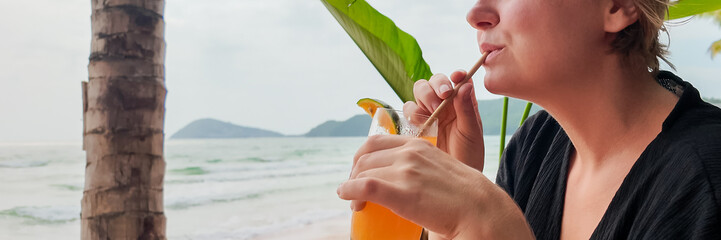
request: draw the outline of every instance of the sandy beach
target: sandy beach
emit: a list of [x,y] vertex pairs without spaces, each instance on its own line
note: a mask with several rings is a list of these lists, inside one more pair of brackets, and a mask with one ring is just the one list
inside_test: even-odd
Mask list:
[[285,240],[290,239],[313,240],[345,240],[350,238],[350,218],[347,216],[342,216],[322,221],[315,222],[302,226],[296,227],[275,233],[269,234],[255,238],[257,240]]

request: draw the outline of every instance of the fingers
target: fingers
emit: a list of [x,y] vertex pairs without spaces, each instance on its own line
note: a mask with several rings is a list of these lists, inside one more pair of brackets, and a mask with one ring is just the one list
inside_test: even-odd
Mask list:
[[388,170],[384,168],[374,169],[368,173],[365,173],[369,176],[349,180],[340,185],[337,190],[337,193],[340,198],[346,200],[357,200],[351,203],[351,208],[355,211],[360,211],[365,203],[357,199],[362,199],[380,204],[385,206],[394,205],[390,202],[401,200],[402,190],[394,184],[379,177],[375,177],[374,175],[384,175]]
[[408,118],[409,122],[413,124],[420,125],[424,123],[432,113],[422,110],[415,102],[409,101],[404,104],[403,109],[404,115]]
[[427,112],[422,110],[418,105],[418,104],[412,101],[407,101],[409,102],[405,102],[402,109],[404,113],[419,114],[427,114]]
[[457,84],[458,83],[460,83],[465,78],[467,74],[466,72],[462,70],[459,70],[452,73],[450,78],[451,80],[452,81]]
[[[385,167],[378,167],[380,168],[375,168],[364,171],[358,174],[357,178],[350,178],[353,179],[359,179],[372,178],[381,179],[388,184],[392,184],[393,180],[392,169]],[[354,211],[361,211],[365,207],[366,201],[362,200],[351,200],[351,209]],[[356,189],[351,189],[348,191],[353,191]],[[340,197],[340,192],[339,195]],[[373,199],[376,200],[378,199]]]
[[463,131],[468,130],[473,130],[475,134],[476,132],[481,130],[481,121],[480,116],[478,110],[478,106],[473,86],[473,83],[469,81],[469,82],[460,87],[458,92],[458,96],[454,100],[454,108],[457,113],[457,124],[459,128]]
[[453,88],[452,87],[451,83],[447,76],[446,76],[442,74],[435,74],[430,78],[429,83],[432,88],[440,99],[445,99],[449,97],[452,93]]
[[355,162],[349,178],[352,179],[359,177],[359,174],[363,173],[370,169],[374,169],[384,167],[393,164],[394,160],[390,153],[393,149],[378,150],[380,151],[371,152],[361,155]]
[[[407,172],[415,173],[412,168],[408,167],[408,163],[418,163],[425,162],[417,157],[425,155],[417,152],[421,152],[425,149],[436,149],[426,141],[415,138],[396,136],[378,136],[371,139],[361,148],[372,149],[376,147],[375,144],[383,144],[394,147],[381,149],[364,153],[359,152],[354,160],[354,163],[349,180],[338,188],[338,194],[340,198],[348,200],[356,200],[351,203],[351,208],[357,211],[363,209],[364,201],[372,201],[383,205],[385,201],[393,201],[398,199],[399,190],[401,185],[408,184],[406,177],[408,176]],[[376,190],[378,187],[384,187],[380,193]],[[394,193],[394,195],[387,195],[386,192]],[[414,177],[418,174],[410,174]]]
[[391,183],[382,179],[378,178],[365,177],[365,178],[352,179],[345,182],[340,185],[337,190],[337,193],[340,198],[346,200],[350,200],[363,199],[371,201],[378,198],[377,195],[391,194],[386,191],[393,188]]
[[459,70],[452,73],[450,78],[442,74],[436,74],[431,77],[430,80],[419,80],[414,83],[414,87],[413,89],[417,104],[420,109],[428,112],[432,112],[439,106],[443,99],[445,99],[453,95],[453,88],[451,81],[457,84],[463,81],[467,74],[465,71]]
[[478,112],[478,104],[472,81],[462,85],[458,90],[458,95],[453,101],[453,105],[457,114],[458,127],[462,128],[466,127],[471,129],[476,130],[480,129],[481,120],[480,115]]
[[[403,137],[391,135],[376,135],[374,136],[370,136],[366,142],[359,149],[354,157],[354,162],[349,179],[356,179],[360,173],[367,174],[367,170],[371,169],[370,173],[377,168],[381,168],[393,164],[393,157],[386,157],[388,148],[393,148],[405,144]],[[356,200],[351,200],[351,209],[354,211],[360,211],[365,207],[366,201]],[[341,187],[339,187],[337,191],[339,197],[343,199],[349,200],[349,198],[344,198],[341,194]]]
[[457,136],[463,141],[457,141],[454,148],[460,151],[454,151],[454,156],[466,164],[480,171],[483,171],[483,158],[478,158],[478,156],[484,156],[484,148],[482,122],[478,110],[478,106],[472,82],[465,83],[459,89],[458,94],[454,100],[454,110],[457,114],[456,118]]
[[[472,79],[469,79],[468,81],[459,87],[457,95],[453,100],[454,109],[457,114],[457,125],[462,135],[469,136],[478,136],[482,138],[482,125],[480,115],[478,109],[478,103],[475,94],[474,85]],[[451,79],[455,82],[460,82],[466,77],[466,73],[463,71],[456,71],[451,75]]]
[[435,74],[428,80],[424,80],[422,79],[415,82],[413,90],[418,106],[423,110],[429,112],[433,112],[440,104],[442,100],[447,98],[453,94],[453,88],[448,77],[442,74]]
[[351,200],[351,204],[350,207],[352,211],[360,211],[364,209],[366,205],[367,202],[366,201],[356,200]]
[[400,146],[404,144],[411,139],[411,137],[396,135],[372,135],[374,136],[369,136],[365,143],[361,146],[354,156],[353,162],[354,166],[360,158],[364,155],[368,153],[374,152],[385,149],[394,148]]
[[421,79],[414,83],[413,91],[416,102],[421,109],[427,112],[432,112],[440,105],[441,99],[437,95],[428,81]]

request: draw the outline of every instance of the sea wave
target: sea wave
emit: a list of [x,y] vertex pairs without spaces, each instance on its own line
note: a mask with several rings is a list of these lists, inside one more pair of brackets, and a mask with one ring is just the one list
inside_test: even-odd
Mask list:
[[270,170],[277,171],[275,170],[294,169],[310,165],[308,163],[300,162],[268,162],[266,163],[258,163],[237,165],[229,164],[209,164],[193,165],[182,167],[177,167],[167,171],[171,174],[186,175],[203,175],[211,173],[245,172],[254,172]]
[[0,164],[0,168],[25,168],[36,167],[40,167],[48,165],[50,161],[32,161],[22,160],[24,161],[18,160],[9,160],[7,161],[1,161]]
[[210,172],[201,167],[195,166],[191,167],[189,167],[177,169],[172,169],[168,171],[171,173],[179,174],[182,175],[203,175],[208,173]]
[[298,149],[288,153],[290,156],[301,157],[307,157],[307,155],[314,155],[323,152],[323,149],[311,148],[313,149]]
[[223,161],[222,159],[216,158],[214,159],[206,160],[207,163],[219,163]]
[[57,188],[58,188],[71,191],[79,191],[84,189],[84,185],[82,183],[80,184],[51,184],[50,186]]
[[[207,182],[237,182],[262,179],[272,179],[293,177],[318,175],[342,172],[347,172],[350,168],[345,165],[340,166],[326,166],[323,168],[307,168],[304,170],[298,170],[298,167],[293,167],[294,171],[286,172],[279,172],[277,168],[268,168],[262,170],[274,170],[271,172],[260,172],[258,168],[253,172],[241,175],[206,175],[201,177],[191,178],[169,179],[165,180],[165,184],[187,184]],[[224,172],[234,172],[225,168]],[[211,172],[211,170],[202,170],[207,172]]]
[[262,163],[269,162],[277,162],[285,160],[284,158],[276,157],[246,157],[248,158],[243,158],[238,161],[245,162],[264,162]]
[[338,185],[334,182],[326,182],[313,185],[306,185],[301,187],[273,188],[240,192],[202,195],[197,194],[195,195],[180,195],[178,196],[166,195],[165,206],[167,208],[176,210],[219,203],[223,203],[234,202],[264,197],[268,195],[291,192],[294,191],[302,191],[308,189],[320,187],[326,187],[333,184]]
[[251,157],[247,157],[230,159],[216,158],[205,160],[206,163],[214,164],[223,163],[231,163],[235,162],[246,163],[248,162],[253,163],[261,163],[280,162],[286,160],[285,158],[277,157],[267,157],[269,156],[262,157],[258,156],[255,156]]
[[24,206],[0,211],[0,215],[12,217],[16,217],[24,219],[26,224],[55,224],[68,222],[78,220],[81,212],[79,205],[69,205],[65,206],[46,206],[42,207],[34,206]]
[[165,207],[169,209],[179,210],[180,209],[185,209],[198,206],[206,205],[214,203],[231,202],[250,199],[261,197],[263,194],[267,194],[269,192],[262,192],[248,192],[244,193],[230,194],[218,196],[206,196],[184,197],[174,199],[170,199],[166,200]]
[[[208,164],[199,163],[191,163],[195,165],[187,166],[183,168],[176,168],[168,170],[169,173],[183,175],[203,175],[212,172],[230,172],[251,171],[275,169],[293,168],[307,165],[306,163],[300,162],[284,162],[282,158],[264,157],[246,157],[248,158],[232,159],[228,160],[220,158],[215,158],[203,161]],[[242,164],[232,164],[235,162],[239,162]]]

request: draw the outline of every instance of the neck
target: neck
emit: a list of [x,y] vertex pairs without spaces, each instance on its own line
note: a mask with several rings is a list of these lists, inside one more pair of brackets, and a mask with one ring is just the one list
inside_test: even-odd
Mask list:
[[[643,69],[630,69],[622,67],[618,64],[602,64],[593,72],[580,75],[573,81],[579,83],[572,86],[565,86],[554,93],[553,97],[537,103],[543,107],[556,119],[566,132],[574,145],[576,164],[584,166],[590,170],[604,166],[604,164],[616,161],[635,161],[647,146],[660,132],[664,121],[675,105],[677,97],[656,83],[652,75]],[[619,61],[607,61],[612,63]]]

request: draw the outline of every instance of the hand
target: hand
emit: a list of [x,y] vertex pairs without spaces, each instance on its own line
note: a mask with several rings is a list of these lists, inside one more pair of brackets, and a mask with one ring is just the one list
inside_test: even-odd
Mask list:
[[370,137],[356,153],[350,179],[337,188],[340,199],[353,200],[351,207],[357,211],[363,208],[361,201],[372,201],[388,208],[400,216],[420,225],[432,232],[430,236],[448,239],[478,239],[498,234],[531,234],[520,210],[506,193],[490,181],[477,170],[458,161],[426,141],[421,139],[395,135],[379,135]]
[[480,172],[461,163],[423,139],[394,135],[379,135],[369,137],[365,144],[356,153],[350,179],[338,188],[339,197],[348,200],[356,200],[351,203],[351,208],[359,212],[365,205],[359,200],[365,200],[374,202],[389,208],[397,214],[427,228],[431,231],[452,235],[455,230],[456,222],[469,212],[467,209],[483,205],[469,202],[477,200],[476,192],[468,189],[478,185],[479,179],[486,179]]
[[[470,79],[462,85],[450,104],[443,109],[438,118],[438,136],[437,143],[438,147],[460,161],[482,172],[484,163],[484,146],[482,125],[472,79]],[[433,75],[429,81],[423,80],[416,81],[414,88],[415,102],[406,102],[403,108],[404,112],[430,115],[439,106],[443,99],[450,97],[453,91],[450,80],[457,83],[463,80],[467,74],[463,71],[457,71],[452,74],[450,79],[444,75],[440,74]]]

